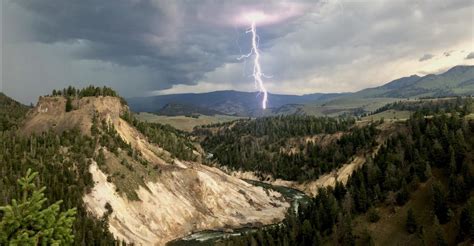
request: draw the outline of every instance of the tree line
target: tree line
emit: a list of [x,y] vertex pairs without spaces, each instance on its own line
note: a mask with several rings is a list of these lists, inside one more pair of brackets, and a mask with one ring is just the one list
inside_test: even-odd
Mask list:
[[105,86],[101,87],[97,87],[92,85],[89,86],[81,89],[78,89],[72,86],[70,86],[61,90],[58,90],[54,89],[50,95],[53,96],[75,97],[81,98],[84,97],[89,97],[108,96],[117,97],[119,96],[117,92],[111,88]]
[[67,88],[63,88],[62,90],[58,90],[54,89],[51,94],[46,96],[62,96],[66,98],[66,102],[65,111],[68,112],[74,110],[72,100],[75,99],[79,99],[85,97],[91,97],[108,96],[115,97],[119,98],[122,105],[127,105],[126,100],[120,96],[116,91],[109,87],[104,86],[100,87],[91,85],[81,89],[78,89],[72,86],[68,86]]
[[368,115],[373,115],[388,110],[415,111],[427,115],[435,114],[439,114],[445,112],[458,112],[462,116],[474,111],[474,102],[472,97],[458,97],[454,98],[446,98],[426,99],[422,99],[415,101],[400,101],[392,103],[387,104],[379,108],[373,112]]

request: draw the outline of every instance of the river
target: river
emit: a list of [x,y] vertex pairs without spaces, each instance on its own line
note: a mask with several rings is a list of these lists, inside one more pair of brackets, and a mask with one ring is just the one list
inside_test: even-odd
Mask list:
[[[260,228],[271,227],[281,224],[282,223],[276,224],[266,225],[262,227],[248,227],[233,229],[232,231],[226,230],[211,230],[196,232],[182,238],[171,241],[166,244],[168,246],[189,246],[193,245],[202,246],[210,246],[214,244],[219,239],[243,235],[245,233],[255,231]],[[297,213],[300,204],[306,204],[310,199],[306,194],[298,190],[291,188],[283,186],[279,186],[273,185],[258,181],[250,180],[244,180],[248,183],[268,189],[272,189],[276,191],[281,193],[291,204],[290,211]]]

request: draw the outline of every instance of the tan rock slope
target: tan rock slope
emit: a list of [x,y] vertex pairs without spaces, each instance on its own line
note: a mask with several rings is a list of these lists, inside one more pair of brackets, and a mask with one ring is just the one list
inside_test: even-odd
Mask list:
[[[254,224],[266,224],[275,223],[283,219],[289,205],[279,193],[251,185],[237,178],[228,175],[218,169],[193,162],[182,161],[172,158],[170,153],[152,143],[132,126],[120,118],[121,113],[128,110],[127,106],[121,105],[119,99],[114,97],[87,97],[73,100],[74,110],[70,112],[65,112],[65,99],[61,97],[43,97],[29,114],[23,128],[25,133],[39,133],[50,129],[59,132],[76,127],[89,136],[94,115],[114,126],[121,138],[139,152],[150,163],[146,167],[127,156],[124,150],[114,155],[104,147],[100,147],[106,155],[106,166],[99,166],[94,160],[89,168],[95,184],[91,192],[84,195],[83,200],[91,213],[98,218],[108,215],[109,229],[118,239],[139,245],[162,245],[171,240],[182,237],[194,231],[238,227]],[[127,159],[131,168],[127,169],[121,166],[119,159]],[[138,199],[131,199],[124,193],[128,189],[135,193]],[[106,204],[112,208],[106,209]]]

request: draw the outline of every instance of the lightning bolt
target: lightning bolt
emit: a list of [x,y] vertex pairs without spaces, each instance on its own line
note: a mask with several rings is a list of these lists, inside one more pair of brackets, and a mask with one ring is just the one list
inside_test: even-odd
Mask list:
[[254,61],[253,59],[254,64],[253,71],[253,76],[255,83],[256,88],[259,90],[259,94],[263,94],[262,103],[262,109],[266,109],[268,101],[268,94],[262,79],[266,75],[262,71],[260,63],[260,52],[258,48],[259,40],[259,36],[257,35],[256,26],[255,20],[253,20],[250,28],[245,33],[252,33],[252,49],[249,53],[238,58],[239,61],[244,58],[248,58],[253,55]]

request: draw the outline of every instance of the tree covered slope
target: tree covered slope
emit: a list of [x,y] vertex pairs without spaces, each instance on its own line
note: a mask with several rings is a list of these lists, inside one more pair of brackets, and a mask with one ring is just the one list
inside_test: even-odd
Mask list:
[[4,94],[0,92],[0,132],[11,128],[17,125],[23,116],[25,115],[29,108],[26,106],[10,98]]
[[462,109],[473,107],[451,107],[445,111],[427,110],[419,111],[403,124],[404,130],[390,136],[375,155],[351,175],[345,186],[339,181],[334,187],[321,188],[315,197],[307,204],[303,204],[297,214],[290,214],[281,226],[249,233],[245,235],[221,240],[217,245],[458,245],[472,245],[474,237],[474,121],[466,117],[471,112],[466,112]]
[[432,74],[421,77],[415,75],[395,80],[382,86],[363,90],[352,95],[349,97],[367,98],[386,97],[393,98],[422,97],[434,97],[455,96],[474,95],[474,83],[471,82],[474,80],[474,66],[456,66],[443,73],[436,75]]

